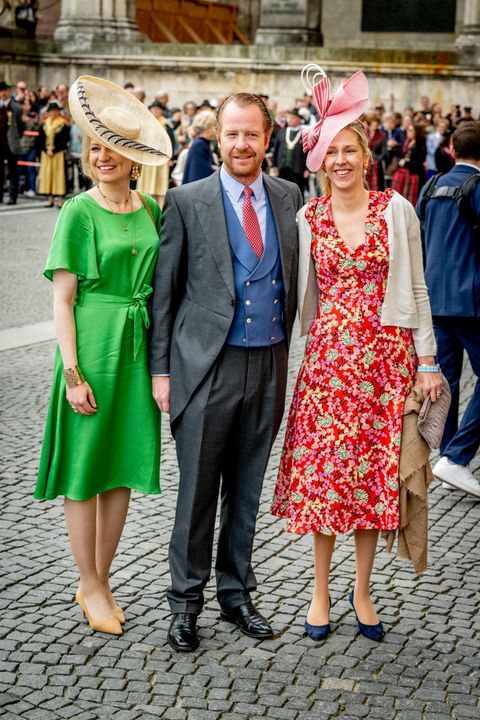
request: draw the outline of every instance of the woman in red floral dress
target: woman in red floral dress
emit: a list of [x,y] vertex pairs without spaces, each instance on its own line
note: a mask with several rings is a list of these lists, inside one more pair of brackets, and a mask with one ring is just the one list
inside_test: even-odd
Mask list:
[[[346,127],[323,140],[325,147],[309,158],[312,171],[322,166],[325,195],[313,199],[299,212],[301,255],[305,242],[317,287],[313,321],[305,324],[304,287],[299,294],[303,330],[309,330],[304,357],[291,406],[277,483],[271,513],[287,519],[287,529],[294,533],[314,533],[315,584],[304,629],[315,640],[328,636],[330,601],[328,589],[330,564],[336,535],[354,530],[356,553],[356,580],[350,598],[361,633],[378,641],[385,634],[370,598],[370,579],[379,531],[399,528],[398,471],[404,401],[415,379],[435,401],[442,388],[433,355],[436,351],[423,275],[418,224],[413,207],[392,190],[368,192],[364,184],[364,173],[370,159],[367,140],[361,123],[347,121]],[[323,141],[313,135],[313,150]],[[300,267],[299,286],[306,280]],[[395,265],[393,254],[400,253]]]

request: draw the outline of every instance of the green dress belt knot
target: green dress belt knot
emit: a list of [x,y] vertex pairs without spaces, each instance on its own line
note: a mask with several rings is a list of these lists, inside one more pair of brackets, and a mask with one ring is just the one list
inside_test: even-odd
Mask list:
[[136,359],[143,339],[143,325],[147,330],[150,325],[150,319],[147,305],[149,296],[153,293],[153,289],[149,284],[144,284],[140,290],[130,298],[121,296],[92,292],[80,292],[77,296],[75,305],[81,307],[95,308],[114,307],[128,307],[128,317],[134,321],[134,359]]

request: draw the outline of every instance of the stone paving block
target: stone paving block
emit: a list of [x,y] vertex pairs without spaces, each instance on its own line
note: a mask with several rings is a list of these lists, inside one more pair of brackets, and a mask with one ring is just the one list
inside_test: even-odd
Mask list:
[[382,708],[377,707],[375,708],[370,708],[368,716],[368,720],[394,720],[398,717],[396,710],[392,709]]
[[230,696],[231,690],[226,688],[209,687],[208,692],[208,698],[209,700],[213,699],[224,700]]
[[209,710],[195,709],[191,709],[188,714],[188,720],[219,720],[221,717],[221,713],[216,712]]
[[[98,676],[98,668],[91,666],[86,666],[75,667],[75,675],[79,677],[90,676]],[[110,674],[114,673],[116,669],[111,669]],[[51,674],[55,674],[52,670]],[[73,664],[71,667],[74,668]],[[48,673],[50,671],[47,671],[47,675]],[[66,674],[65,672],[61,674]]]
[[[239,692],[232,691],[230,698],[232,702],[239,703],[250,703],[255,704],[258,698],[257,693],[253,690],[251,691],[237,691]],[[209,692],[208,699],[210,700],[212,696]]]
[[50,710],[44,709],[31,709],[29,712],[29,720],[51,720],[52,714]]
[[192,708],[203,709],[207,709],[207,700],[203,697],[193,697],[190,695],[184,695],[181,701],[182,707],[187,709]]
[[453,693],[449,693],[449,699],[453,705],[460,705],[464,707],[468,705],[477,706],[478,704],[476,697],[472,695],[468,695],[465,693],[459,694],[451,692]]
[[458,704],[452,709],[453,716],[459,720],[474,718],[478,718],[479,709],[478,704],[476,707],[469,705],[464,705]]
[[172,685],[155,684],[152,688],[152,695],[162,696],[166,698],[171,697],[175,698],[178,693],[178,686]]
[[116,712],[112,713],[112,717],[116,720],[136,720],[142,717],[142,712],[139,710],[119,710]]
[[209,698],[207,702],[207,706],[209,710],[215,711],[223,713],[228,712],[232,709],[233,703],[229,700],[224,700],[212,698],[212,699]]
[[205,687],[209,684],[210,680],[208,677],[201,675],[197,674],[190,676],[185,676],[183,679],[183,685],[186,686]]
[[334,690],[340,690],[355,691],[356,685],[355,681],[344,678],[327,677],[322,680],[322,688],[325,690],[333,689]]
[[293,720],[298,717],[298,712],[291,708],[282,708],[270,707],[267,713],[267,717],[271,718],[275,718],[279,720]]
[[16,702],[18,698],[14,695],[6,692],[2,692],[1,694],[0,692],[0,708],[4,708],[11,704]]
[[23,714],[29,712],[33,709],[31,705],[23,701],[20,701],[9,707],[4,711],[4,716],[8,718],[8,720],[12,720],[19,717],[27,717]]
[[162,716],[163,720],[188,720],[187,711],[183,709],[177,708],[171,708],[166,710],[166,712]]
[[298,697],[289,698],[285,704],[283,708],[287,710],[290,709],[299,711],[302,710],[308,710],[313,707],[314,701],[311,699],[302,698]]
[[[322,704],[317,708],[313,711],[307,712],[300,712],[297,716],[297,720],[332,720],[332,718],[335,718],[342,709],[339,705],[332,705]],[[340,716],[343,718],[343,715]]]
[[16,672],[0,672],[0,682],[7,684],[5,685],[10,685],[10,686],[15,684],[17,676]]

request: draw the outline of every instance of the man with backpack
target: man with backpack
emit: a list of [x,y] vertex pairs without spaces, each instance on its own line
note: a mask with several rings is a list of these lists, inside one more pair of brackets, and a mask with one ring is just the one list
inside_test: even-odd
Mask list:
[[[425,269],[425,279],[428,286],[438,350],[437,359],[451,387],[452,401],[440,449],[441,457],[434,469],[434,475],[443,481],[445,487],[461,490],[480,498],[480,484],[468,467],[480,446],[480,122],[464,123],[453,135],[452,140],[456,163],[448,173],[435,176],[423,188],[416,209],[421,222]],[[477,380],[474,390],[460,424],[458,424],[460,379],[462,370],[464,351],[466,351]]]

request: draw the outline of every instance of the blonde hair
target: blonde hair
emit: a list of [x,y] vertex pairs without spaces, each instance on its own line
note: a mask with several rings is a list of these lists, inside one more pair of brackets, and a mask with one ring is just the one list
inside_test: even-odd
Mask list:
[[[372,160],[372,155],[368,146],[368,142],[363,124],[358,120],[354,121],[341,129],[347,129],[352,131],[356,136],[364,156],[365,161],[369,164]],[[331,194],[332,189],[330,180],[323,170],[324,165],[323,162],[320,174],[320,185],[322,194]]]
[[191,126],[193,132],[197,135],[215,126],[216,122],[216,116],[214,112],[209,109],[198,112],[194,117]]
[[82,138],[82,148],[80,162],[80,168],[83,175],[93,181],[96,181],[90,163],[89,156],[91,144],[91,138],[87,135],[84,134]]
[[[98,180],[91,166],[90,161],[89,155],[92,142],[92,138],[88,135],[84,134],[82,138],[82,148],[80,160],[80,168],[83,175],[88,178],[94,182],[97,182]],[[132,161],[132,165],[136,164],[140,169],[141,173],[142,166]]]

